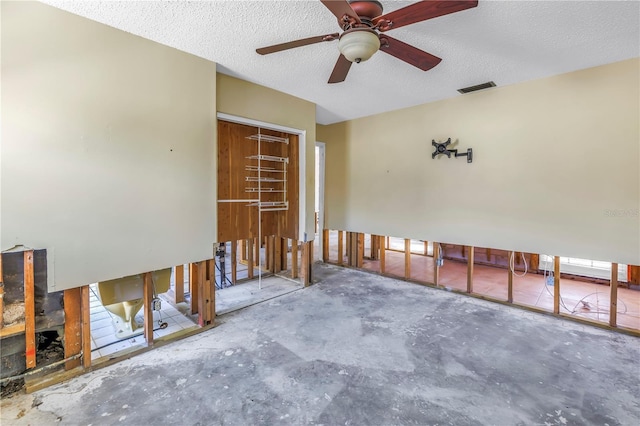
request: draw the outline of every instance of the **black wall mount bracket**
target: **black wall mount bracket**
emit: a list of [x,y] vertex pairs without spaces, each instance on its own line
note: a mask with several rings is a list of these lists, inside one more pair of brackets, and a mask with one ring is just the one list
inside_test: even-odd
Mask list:
[[442,143],[439,143],[432,139],[432,144],[435,148],[435,150],[432,154],[432,160],[438,155],[445,155],[449,158],[451,158],[451,154],[454,154],[454,157],[467,157],[467,162],[472,163],[473,156],[471,148],[467,149],[467,153],[458,153],[458,149],[449,149],[448,147],[451,143],[451,138],[448,138],[448,140]]

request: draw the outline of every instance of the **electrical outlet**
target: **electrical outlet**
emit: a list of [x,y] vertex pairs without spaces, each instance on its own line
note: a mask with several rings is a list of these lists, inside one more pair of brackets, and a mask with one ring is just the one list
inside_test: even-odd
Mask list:
[[153,298],[152,301],[151,306],[153,311],[160,311],[161,309],[161,299],[157,298]]

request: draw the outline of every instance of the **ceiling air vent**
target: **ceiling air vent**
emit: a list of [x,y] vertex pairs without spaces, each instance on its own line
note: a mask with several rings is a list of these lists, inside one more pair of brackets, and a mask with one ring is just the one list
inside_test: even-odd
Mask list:
[[458,92],[462,94],[468,93],[485,89],[492,87],[495,87],[496,85],[493,81],[489,81],[489,82],[484,83],[473,86],[465,87],[467,88],[458,89]]

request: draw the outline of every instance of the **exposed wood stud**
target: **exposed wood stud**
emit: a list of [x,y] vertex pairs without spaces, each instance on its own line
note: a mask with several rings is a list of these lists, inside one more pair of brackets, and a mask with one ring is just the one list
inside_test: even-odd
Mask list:
[[[198,306],[198,324],[202,326],[206,325],[207,315],[206,303],[205,302],[207,298],[206,289],[207,271],[206,273],[207,266],[207,262],[198,262],[196,268],[197,275],[198,291],[199,297],[197,302]],[[222,276],[221,279],[225,279]]]
[[379,256],[380,260],[379,265],[381,274],[384,274],[386,270],[386,259],[385,236],[378,236],[379,244]]
[[36,353],[35,330],[35,300],[34,277],[33,250],[24,251],[24,303],[26,351],[26,368],[28,369],[36,367]]
[[439,284],[439,271],[440,267],[438,264],[438,260],[440,256],[440,244],[434,241],[433,244],[433,263],[434,267],[433,268],[434,274],[433,281],[434,285],[438,286]]
[[411,240],[409,239],[405,239],[404,242],[404,275],[406,279],[410,279],[411,277]]
[[246,262],[247,260],[247,245],[245,244],[245,240],[239,240],[238,245],[239,246],[238,248],[240,251],[240,261],[242,262]]
[[287,238],[282,238],[280,239],[281,249],[281,270],[286,271],[288,268],[288,261],[289,243],[289,239]]
[[2,329],[4,325],[3,321],[4,301],[4,284],[3,277],[2,258],[2,254],[0,254],[0,329]]
[[385,241],[385,248],[388,249],[390,248],[390,237],[388,236],[386,236]]
[[184,265],[177,265],[174,269],[174,302],[179,303],[184,302]]
[[357,262],[356,266],[360,268],[362,268],[364,264],[364,257],[365,237],[364,233],[357,233],[357,243],[356,247],[357,253]]
[[[83,309],[81,288],[65,289],[63,294],[64,308],[64,357],[67,358],[80,354],[82,350],[83,335],[82,332],[82,307]],[[81,361],[79,358],[65,362],[65,369],[68,370],[75,368],[80,365]]]
[[153,313],[152,309],[153,289],[152,275],[149,271],[143,274],[143,298],[144,320],[144,336],[148,346],[153,346]]
[[467,273],[467,293],[473,293],[473,281],[474,259],[474,251],[475,251],[473,246],[468,246]]
[[323,232],[322,249],[322,254],[323,262],[326,262],[325,263],[329,261],[329,230],[324,228]]
[[531,271],[535,271],[539,270],[539,255],[537,254],[531,254],[530,259],[529,270]]
[[612,263],[611,266],[610,292],[610,312],[609,325],[612,327],[617,327],[617,311],[618,289],[618,263]]
[[424,241],[423,244],[424,244],[423,248],[423,252],[424,256],[427,256],[428,254],[428,241]]
[[380,240],[378,236],[376,235],[371,234],[370,237],[370,259],[373,260],[378,260],[379,258],[379,252]]
[[344,246],[343,235],[343,231],[338,231],[338,259],[337,261],[338,265],[342,265],[344,260]]
[[[237,280],[237,261],[238,241],[236,240],[232,240],[231,243],[231,254],[230,258],[231,266],[231,281],[233,285],[235,285]],[[212,275],[215,277],[215,274]]]
[[553,312],[558,315],[560,311],[560,256],[554,256],[554,299]]
[[247,255],[248,279],[249,278],[253,278],[254,276],[254,252],[253,247],[254,243],[253,239],[248,239],[247,241],[246,239]]
[[[509,266],[508,271],[508,295],[507,299],[509,303],[513,303],[513,279],[514,275],[511,266]],[[515,254],[513,253],[515,252],[509,252],[510,256]]]
[[198,275],[197,264],[193,263],[189,263],[189,274],[190,296],[190,302],[191,314],[197,314],[198,312],[199,287],[198,282]]
[[81,287],[81,301],[82,323],[82,339],[83,343],[82,349],[83,355],[82,359],[83,367],[86,369],[91,367],[92,360],[91,353],[91,342],[92,340],[90,330],[90,289],[88,285]]
[[311,278],[312,252],[312,242],[303,242],[302,245],[302,252],[301,267],[300,278],[302,283],[305,287],[311,285]]
[[272,235],[270,240],[273,248],[273,272],[278,273],[283,270],[282,263],[282,247],[281,238]]
[[292,266],[292,278],[298,278],[299,274],[298,269],[298,244],[299,244],[297,240],[293,239],[292,242],[291,254]]
[[262,241],[258,238],[254,238],[253,244],[254,248],[254,256],[253,254],[254,261],[254,265],[255,265],[259,268],[261,268],[261,263],[260,252]]
[[348,265],[353,267],[357,267],[357,248],[358,242],[357,233],[353,232],[349,232],[348,234]]
[[487,262],[491,262],[491,250],[490,248],[486,248],[486,258]]
[[276,272],[274,268],[274,253],[273,240],[273,236],[266,236],[265,247],[266,270],[273,273]]
[[215,259],[210,259],[198,263],[199,276],[199,280],[201,291],[201,296],[199,302],[199,325],[203,326],[211,324],[213,322],[215,315],[215,291],[214,287],[215,275]]

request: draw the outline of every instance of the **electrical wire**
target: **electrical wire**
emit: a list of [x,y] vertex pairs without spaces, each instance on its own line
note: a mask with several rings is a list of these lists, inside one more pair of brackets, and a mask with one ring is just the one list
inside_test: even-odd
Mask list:
[[[231,286],[233,286],[233,284],[227,276],[225,273],[224,277],[226,281],[227,281],[229,285],[225,286],[222,284],[225,284],[221,282],[220,285],[218,284],[217,279],[215,285],[217,287],[215,288],[221,290],[219,289],[227,288]],[[218,271],[219,273],[220,271],[220,275],[222,278],[222,271],[217,262],[214,261],[215,266]]]
[[522,259],[524,263],[524,272],[521,274],[516,273],[515,268],[515,252],[511,251],[510,260],[510,267],[511,271],[515,276],[519,277],[523,277],[527,274],[528,270],[528,265],[525,257],[523,252],[520,252]]
[[[585,296],[581,299],[574,305],[573,309],[570,309],[565,303],[561,294],[560,297],[560,303],[563,308],[572,315],[589,314],[610,314],[610,310],[600,308],[598,296],[599,292],[596,291]],[[578,310],[578,306],[582,303],[583,304],[584,300],[593,295],[596,295],[596,310],[590,310],[586,312]],[[544,277],[544,286],[548,294],[553,297],[553,295],[548,288],[547,281],[548,278],[554,277],[554,272],[547,269],[546,264],[549,262],[545,261],[545,265],[543,277]],[[617,302],[622,304],[625,310],[621,311],[615,311],[619,314],[626,314],[628,310],[627,306],[622,299],[618,298]],[[550,256],[543,255],[547,258]]]

